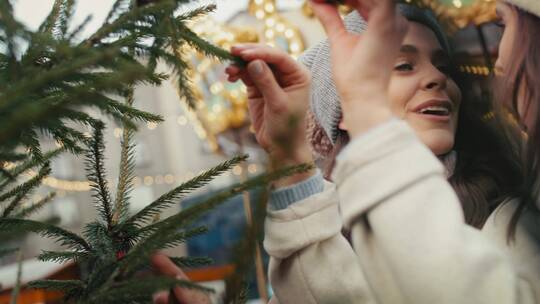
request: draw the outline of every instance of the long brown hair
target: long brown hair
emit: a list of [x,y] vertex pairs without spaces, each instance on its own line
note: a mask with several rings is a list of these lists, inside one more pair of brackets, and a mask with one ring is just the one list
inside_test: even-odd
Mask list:
[[509,229],[509,238],[513,237],[521,214],[527,209],[538,210],[536,202],[540,196],[540,79],[540,18],[522,10],[517,7],[510,5],[517,13],[517,27],[512,56],[505,64],[506,66],[504,78],[504,91],[501,96],[505,102],[510,103],[517,118],[518,102],[525,109],[526,117],[530,117],[532,121],[527,132],[527,140],[522,153],[524,169],[524,181],[520,190],[520,204],[511,221]]
[[457,132],[456,132],[454,149],[457,153],[457,159],[454,174],[448,179],[461,201],[465,216],[466,223],[478,228],[482,227],[490,215],[500,204],[517,195],[522,184],[523,169],[520,159],[519,130],[508,118],[508,112],[494,104],[492,96],[476,96],[467,85],[473,82],[469,80],[467,75],[462,74],[454,76],[463,91],[464,98],[461,106]]

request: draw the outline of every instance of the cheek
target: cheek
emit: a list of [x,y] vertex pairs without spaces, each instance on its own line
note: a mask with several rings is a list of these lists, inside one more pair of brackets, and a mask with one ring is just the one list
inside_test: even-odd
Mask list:
[[406,77],[392,76],[390,82],[389,86],[388,95],[390,103],[390,107],[394,115],[399,117],[403,116],[406,112],[407,107],[408,103],[412,100],[415,94],[416,90],[416,82]]
[[496,63],[496,67],[504,70],[506,62],[508,62],[508,59],[511,54],[513,46],[514,38],[515,34],[514,33],[514,26],[510,23],[505,29],[499,45],[499,51],[498,58]]

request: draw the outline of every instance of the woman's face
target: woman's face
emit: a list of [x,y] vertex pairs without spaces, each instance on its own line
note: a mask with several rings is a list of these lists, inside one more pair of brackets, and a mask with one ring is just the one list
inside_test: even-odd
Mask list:
[[[499,55],[495,67],[499,75],[505,75],[509,68],[508,65],[513,55],[513,48],[516,43],[515,38],[518,37],[518,14],[516,9],[501,1],[497,3],[497,14],[499,18],[499,24],[503,29],[503,34],[499,46]],[[517,112],[521,118],[524,125],[530,128],[534,125],[536,109],[537,104],[533,103],[526,105],[525,96],[526,84],[522,82],[519,88],[517,102]]]
[[504,29],[502,37],[499,46],[499,55],[495,65],[497,72],[504,73],[505,69],[505,66],[512,54],[513,45],[516,34],[517,24],[517,12],[513,9],[507,4],[501,1],[497,2],[497,14],[500,20],[499,22],[501,27]]
[[448,56],[441,46],[433,31],[420,23],[410,22],[408,32],[405,38],[391,78],[389,89],[389,97],[393,113],[398,117],[406,121],[415,131],[421,140],[437,155],[444,155],[453,149],[458,120],[458,116],[461,100],[461,91],[448,74],[450,62]]

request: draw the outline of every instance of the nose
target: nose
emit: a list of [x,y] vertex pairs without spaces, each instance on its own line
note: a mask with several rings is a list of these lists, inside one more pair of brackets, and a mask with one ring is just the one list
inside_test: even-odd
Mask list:
[[446,89],[448,78],[448,77],[445,73],[441,72],[438,68],[432,65],[430,65],[430,69],[426,73],[423,86],[425,90],[442,90]]

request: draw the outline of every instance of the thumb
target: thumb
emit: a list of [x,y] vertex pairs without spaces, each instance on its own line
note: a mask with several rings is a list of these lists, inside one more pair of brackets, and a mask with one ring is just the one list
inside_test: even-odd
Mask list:
[[280,99],[283,92],[282,88],[280,86],[276,80],[274,75],[272,71],[266,63],[261,60],[254,60],[248,64],[247,69],[250,77],[254,84],[267,102],[271,105],[276,102]]

